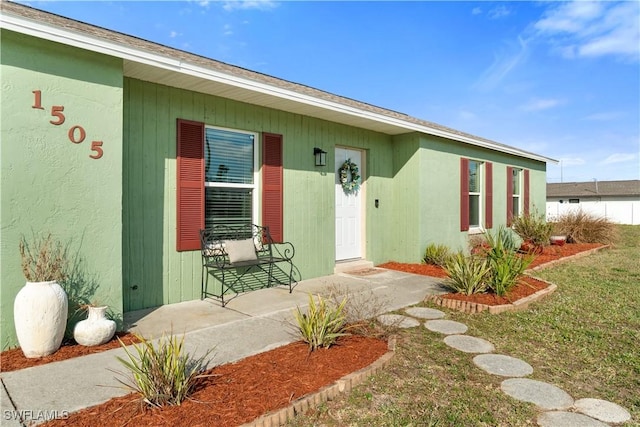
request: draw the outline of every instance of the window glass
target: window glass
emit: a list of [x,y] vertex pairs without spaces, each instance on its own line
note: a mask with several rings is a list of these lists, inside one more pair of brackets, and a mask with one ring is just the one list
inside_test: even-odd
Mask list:
[[479,227],[481,223],[481,174],[481,162],[470,160],[469,163],[469,227]]
[[236,225],[253,223],[256,190],[255,175],[255,134],[206,127],[205,132],[205,227],[209,228],[214,225],[222,224],[229,225]]
[[512,171],[513,194],[514,195],[519,195],[520,193],[520,174],[521,170],[519,169],[515,169],[515,167]]
[[479,227],[480,223],[480,195],[469,195],[469,223],[470,227]]
[[206,139],[205,146],[205,180],[208,182],[215,182],[245,184],[253,184],[254,135],[218,129],[206,128],[205,135]]
[[479,167],[480,163],[475,161],[469,161],[469,192],[473,193],[476,192],[480,192],[479,173]]

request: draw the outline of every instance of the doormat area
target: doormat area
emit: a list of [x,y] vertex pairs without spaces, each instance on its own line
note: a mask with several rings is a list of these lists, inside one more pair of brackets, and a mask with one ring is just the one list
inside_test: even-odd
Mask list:
[[352,270],[344,272],[346,274],[357,276],[368,276],[382,273],[387,270],[383,269],[377,268],[364,268],[366,269],[362,269]]

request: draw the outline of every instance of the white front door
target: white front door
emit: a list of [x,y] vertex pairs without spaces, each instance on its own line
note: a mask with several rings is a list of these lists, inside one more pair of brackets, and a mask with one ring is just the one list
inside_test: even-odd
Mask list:
[[[362,176],[363,172],[362,167],[362,152],[358,150],[354,150],[341,148],[336,148],[335,155],[335,169],[336,173],[335,190],[336,220],[336,261],[361,258],[362,256],[361,244],[362,236],[362,199],[361,190],[347,194],[345,192],[340,181],[340,175],[339,170],[345,161],[349,159],[359,168],[359,174]],[[362,177],[358,182],[362,183]],[[351,177],[349,174],[348,178],[350,181]]]

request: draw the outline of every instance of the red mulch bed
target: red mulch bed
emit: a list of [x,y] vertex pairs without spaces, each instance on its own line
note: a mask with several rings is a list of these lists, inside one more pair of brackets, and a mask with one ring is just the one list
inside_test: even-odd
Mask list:
[[337,345],[309,353],[307,345],[299,342],[243,359],[236,363],[219,366],[208,372],[214,375],[203,380],[199,388],[192,396],[193,400],[186,401],[182,405],[152,409],[142,404],[138,396],[132,394],[110,400],[102,404],[71,414],[69,418],[57,420],[42,424],[47,427],[58,426],[98,426],[102,425],[117,426],[235,426],[249,422],[270,411],[285,407],[295,400],[330,384],[348,374],[370,365],[387,352],[387,342],[376,339],[358,336],[341,337]]
[[[520,299],[546,288],[548,284],[542,281],[523,275],[521,282],[517,285],[508,293],[504,297],[500,297],[492,293],[465,295],[457,293],[452,293],[441,295],[442,298],[452,299],[477,303],[494,306],[497,305],[509,304]],[[596,244],[586,243],[584,244],[567,244],[560,246],[554,245],[546,246],[541,254],[537,254],[528,268],[532,268],[553,261],[603,246],[602,244]],[[433,277],[446,278],[447,275],[443,268],[433,265],[425,264],[409,264],[394,262],[389,262],[378,266],[378,267],[402,271],[415,274],[419,274]]]
[[63,360],[71,358],[100,352],[120,347],[120,344],[116,338],[120,338],[127,346],[140,341],[132,334],[123,332],[118,332],[114,338],[108,342],[102,345],[89,347],[80,345],[72,340],[67,341],[54,353],[48,356],[40,358],[26,358],[20,348],[3,351],[0,355],[0,372],[7,372]]

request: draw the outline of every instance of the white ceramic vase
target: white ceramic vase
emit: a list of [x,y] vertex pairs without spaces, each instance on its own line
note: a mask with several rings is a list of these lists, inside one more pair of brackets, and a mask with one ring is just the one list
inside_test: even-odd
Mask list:
[[26,282],[25,286],[18,292],[14,301],[14,321],[17,338],[22,351],[27,358],[37,358],[49,355],[58,350],[64,337],[68,312],[68,299],[65,291],[55,280],[46,282]]
[[113,337],[116,330],[116,322],[106,317],[107,306],[94,307],[90,306],[88,309],[88,314],[87,319],[81,321],[76,324],[73,332],[75,341],[79,344],[86,346],[94,346],[103,344],[107,342]]

